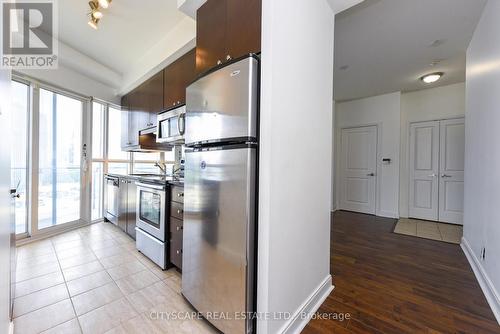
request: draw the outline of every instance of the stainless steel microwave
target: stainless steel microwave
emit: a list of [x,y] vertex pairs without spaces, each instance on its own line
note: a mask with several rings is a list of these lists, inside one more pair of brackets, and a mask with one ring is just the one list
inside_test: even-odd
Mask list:
[[179,107],[163,113],[159,114],[157,118],[157,137],[156,141],[161,143],[184,144],[185,122],[186,106],[184,105]]

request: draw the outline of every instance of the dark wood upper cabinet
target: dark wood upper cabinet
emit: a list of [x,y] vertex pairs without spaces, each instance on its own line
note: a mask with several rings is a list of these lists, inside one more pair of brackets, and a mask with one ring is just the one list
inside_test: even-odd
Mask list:
[[261,27],[262,5],[262,0],[227,0],[227,25],[226,34],[227,38],[226,47],[226,55],[235,58],[254,52],[255,53],[261,51]]
[[196,72],[199,74],[211,68],[224,59],[226,52],[226,34],[227,0],[209,0],[199,8],[197,12],[196,33]]
[[162,70],[156,74],[145,82],[139,87],[139,92],[141,101],[140,104],[144,109],[143,111],[150,113],[156,113],[160,112],[163,108],[163,92],[164,94],[163,85],[163,78],[164,74]]
[[196,41],[197,45],[196,56],[196,70],[198,74],[206,71],[215,66],[220,62],[225,62],[230,59],[234,59],[249,53],[256,53],[261,51],[261,24],[262,0],[209,0],[197,10],[197,34]]
[[186,88],[196,77],[195,67],[196,57],[196,50],[192,49],[167,67],[164,71],[164,80],[163,87],[164,91],[163,96],[163,109],[167,109],[179,104],[185,103],[186,97]]

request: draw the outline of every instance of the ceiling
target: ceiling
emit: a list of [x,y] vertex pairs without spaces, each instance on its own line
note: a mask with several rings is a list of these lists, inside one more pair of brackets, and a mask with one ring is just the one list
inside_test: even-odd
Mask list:
[[[348,100],[378,95],[398,91],[413,91],[465,81],[465,60],[466,50],[487,0],[365,0],[364,2],[341,13],[336,16],[335,36],[335,49],[334,96],[337,101]],[[444,77],[435,84],[427,85],[419,80],[422,75],[433,72],[445,72]]]
[[177,0],[114,0],[108,8],[103,10],[104,16],[100,23],[97,31],[87,25],[89,8],[88,1],[82,0],[65,0],[58,1],[59,21],[59,40],[119,74],[124,75],[135,62],[171,31],[187,16],[177,9]]

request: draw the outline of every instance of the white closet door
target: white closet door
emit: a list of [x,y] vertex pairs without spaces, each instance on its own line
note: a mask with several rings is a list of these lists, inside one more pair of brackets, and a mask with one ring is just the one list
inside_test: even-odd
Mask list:
[[376,202],[376,174],[377,140],[377,126],[369,126],[367,127],[342,129],[341,136],[341,171],[340,188],[341,186],[340,203],[341,209],[370,214],[375,214]]
[[438,195],[439,153],[439,121],[433,121],[431,122],[413,123],[410,127],[410,169],[409,204],[409,217],[431,220],[438,220]]
[[439,205],[439,221],[457,224],[463,224],[464,177],[464,160],[465,130],[464,119],[457,119],[453,120],[445,120],[440,122],[440,166]]

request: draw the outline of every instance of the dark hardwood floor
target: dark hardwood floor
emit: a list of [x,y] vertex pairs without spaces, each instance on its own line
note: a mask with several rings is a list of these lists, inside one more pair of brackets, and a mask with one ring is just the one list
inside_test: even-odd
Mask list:
[[312,320],[302,333],[500,333],[500,328],[492,313],[460,246],[391,233],[396,220],[354,213],[338,211],[333,215],[332,224],[331,268],[335,289],[320,308],[319,312],[332,313],[349,313],[351,318],[345,321],[331,320]]

